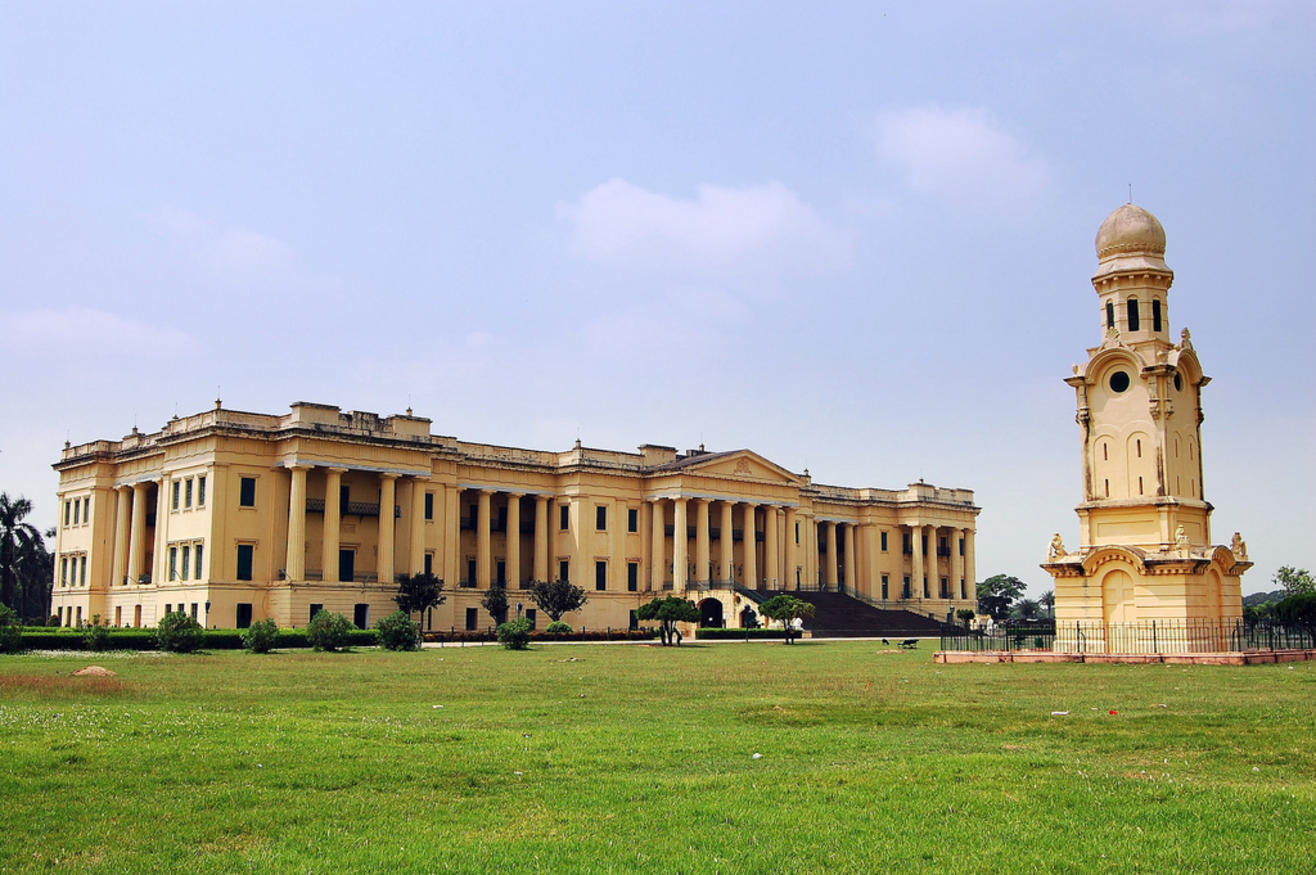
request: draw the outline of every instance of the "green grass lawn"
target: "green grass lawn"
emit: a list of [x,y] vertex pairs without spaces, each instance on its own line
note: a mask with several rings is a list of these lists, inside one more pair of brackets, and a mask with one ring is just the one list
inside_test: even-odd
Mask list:
[[[928,641],[913,653],[892,653],[871,642],[704,643],[680,648],[557,644],[517,653],[489,647],[398,654],[365,650],[349,653],[76,654],[0,656],[0,869],[267,871],[395,870],[702,871],[1001,871],[1310,870],[1316,842],[1316,664],[1240,667],[1049,665],[933,665]],[[74,678],[70,672],[93,662],[119,673],[112,679]]]

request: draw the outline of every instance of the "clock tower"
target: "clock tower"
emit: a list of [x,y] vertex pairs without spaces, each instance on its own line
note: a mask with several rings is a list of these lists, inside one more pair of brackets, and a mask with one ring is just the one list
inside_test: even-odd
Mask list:
[[1128,202],[1106,217],[1096,236],[1098,268],[1091,280],[1097,296],[1101,341],[1065,381],[1075,389],[1081,444],[1082,500],[1077,507],[1081,541],[1076,552],[1067,550],[1058,534],[1053,538],[1044,567],[1055,579],[1055,610],[1058,628],[1176,620],[1183,629],[1232,623],[1242,616],[1240,577],[1250,566],[1242,539],[1236,533],[1231,546],[1212,546],[1210,523],[1212,505],[1206,500],[1201,436],[1202,390],[1208,383],[1186,327],[1172,340],[1169,295],[1174,276],[1164,259],[1166,236],[1160,222],[1149,212]]

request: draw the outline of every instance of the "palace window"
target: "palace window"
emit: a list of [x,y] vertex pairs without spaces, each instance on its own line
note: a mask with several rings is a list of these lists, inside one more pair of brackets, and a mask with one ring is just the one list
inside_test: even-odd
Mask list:
[[203,562],[203,554],[204,546],[200,544],[195,545],[194,564],[194,579],[201,579],[203,576],[202,572]]
[[185,581],[189,579],[189,571],[191,555],[191,549],[190,545],[183,545],[182,550],[181,579]]
[[1106,302],[1106,320],[1107,328],[1115,328],[1115,310],[1113,302]]
[[87,582],[87,572],[88,558],[85,554],[80,557],[80,573],[79,586],[86,586]]
[[202,508],[205,504],[206,496],[206,475],[200,475],[197,479],[197,506]]
[[558,579],[565,581],[569,581],[569,560],[559,560],[559,566]]
[[885,553],[888,549],[888,532],[884,530],[880,532],[880,550]]
[[559,527],[561,531],[567,531],[569,528],[569,505],[565,504],[561,504],[559,507]]
[[1130,332],[1139,330],[1140,325],[1139,318],[1139,312],[1137,299],[1133,298],[1129,298],[1127,302],[1127,308],[1128,328]]
[[194,485],[192,477],[184,481],[184,508],[191,508],[192,504]]
[[424,498],[424,502],[423,519],[431,522],[434,518],[434,493],[430,492],[426,492]]
[[309,619],[313,620],[316,614],[323,610],[323,604],[313,603],[309,605]]
[[240,544],[237,546],[236,567],[236,580],[249,581],[253,579],[254,544]]
[[181,481],[176,479],[172,483],[172,489],[171,510],[178,510],[180,506],[180,497]]
[[627,532],[634,533],[638,532],[638,509],[632,508],[627,508]]
[[64,518],[63,522],[65,527],[70,526],[71,506],[72,502],[67,499],[64,503]]
[[90,524],[90,495],[83,498],[83,524]]
[[75,500],[73,504],[73,525],[79,525],[80,520],[81,500]]
[[241,629],[245,629],[251,627],[252,621],[253,607],[251,603],[238,603],[236,606],[236,628]]
[[478,609],[473,607],[468,607],[465,611],[465,631],[475,631],[478,627]]
[[635,562],[627,562],[627,591],[635,593],[638,589],[638,579],[639,565]]
[[1153,330],[1159,333],[1162,329],[1162,306],[1160,300],[1153,299],[1151,303],[1152,312]]
[[256,499],[256,478],[252,477],[240,477],[239,500],[239,507],[255,507]]
[[607,589],[607,562],[603,560],[597,560],[595,570],[595,590],[602,591]]
[[889,598],[889,576],[884,573],[881,577],[881,597],[884,601]]
[[596,531],[606,531],[607,527],[607,507],[601,505],[596,507]]

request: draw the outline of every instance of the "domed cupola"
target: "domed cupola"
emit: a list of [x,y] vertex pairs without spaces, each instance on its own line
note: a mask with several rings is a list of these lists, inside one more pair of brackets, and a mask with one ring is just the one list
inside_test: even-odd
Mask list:
[[1099,264],[1098,277],[1120,272],[1141,270],[1170,271],[1164,260],[1166,245],[1165,231],[1155,216],[1146,210],[1131,203],[1126,203],[1107,216],[1096,234],[1096,248]]

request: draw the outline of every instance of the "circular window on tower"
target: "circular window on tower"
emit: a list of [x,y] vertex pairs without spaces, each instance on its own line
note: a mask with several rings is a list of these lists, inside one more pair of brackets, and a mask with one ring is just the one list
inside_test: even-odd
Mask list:
[[1176,391],[1182,391],[1182,378],[1180,373],[1176,372],[1174,376],[1173,383],[1174,387]]
[[1130,378],[1127,372],[1120,370],[1113,373],[1109,379],[1109,385],[1112,391],[1116,393],[1121,393],[1127,390],[1130,385]]

